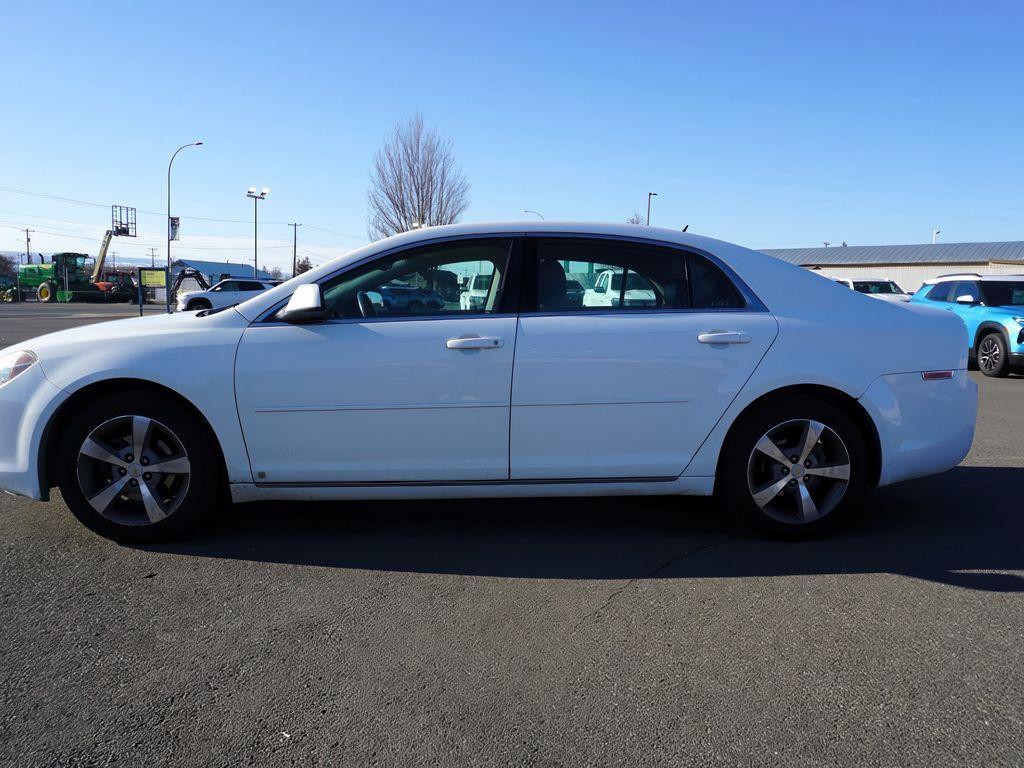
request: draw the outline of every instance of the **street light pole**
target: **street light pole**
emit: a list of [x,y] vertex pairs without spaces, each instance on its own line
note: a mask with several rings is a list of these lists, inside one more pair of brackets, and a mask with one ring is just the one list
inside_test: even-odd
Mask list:
[[297,267],[297,227],[303,225],[300,223],[292,223],[288,225],[293,228],[293,265],[292,276],[294,278]]
[[659,194],[655,192],[647,192],[647,210],[646,225],[649,226],[650,222],[651,200],[653,196],[657,196]]
[[172,155],[168,164],[167,183],[167,258],[165,282],[166,300],[166,309],[167,313],[171,313],[171,286],[170,282],[171,266],[171,171],[174,160],[178,153],[184,149],[191,146],[203,146],[203,140],[198,140],[187,144],[183,145],[176,150]]
[[265,200],[269,193],[269,188],[265,187],[258,193],[255,187],[250,187],[247,191],[246,196],[254,199],[254,278],[258,278],[258,204],[259,200]]
[[536,211],[532,210],[524,210],[523,213],[535,214],[536,215],[542,220],[546,220],[544,216],[540,213]]

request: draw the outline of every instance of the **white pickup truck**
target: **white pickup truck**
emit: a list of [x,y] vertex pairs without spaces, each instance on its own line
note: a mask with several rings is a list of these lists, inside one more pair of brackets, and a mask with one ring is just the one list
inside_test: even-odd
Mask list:
[[604,270],[598,274],[594,287],[584,292],[583,307],[618,307],[622,301],[622,307],[657,307],[657,298],[652,285],[640,274],[630,271],[627,276],[625,291],[622,291],[623,272],[619,270]]
[[460,295],[460,308],[464,311],[476,311],[485,309],[493,278],[493,274],[480,274],[470,276],[465,288]]

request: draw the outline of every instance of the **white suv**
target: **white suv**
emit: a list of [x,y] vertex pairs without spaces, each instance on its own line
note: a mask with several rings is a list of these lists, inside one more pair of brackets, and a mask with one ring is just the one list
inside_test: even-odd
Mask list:
[[179,294],[177,298],[177,311],[189,311],[218,308],[230,306],[243,302],[262,292],[274,287],[275,283],[264,280],[227,279],[221,281],[208,290]]
[[627,277],[625,291],[622,290],[623,270],[604,270],[598,274],[594,288],[585,290],[582,302],[584,307],[618,307],[622,301],[622,307],[657,307],[657,298],[653,287],[646,279],[636,272],[630,271]]
[[482,311],[486,309],[487,300],[493,278],[493,273],[479,273],[471,276],[467,282],[466,287],[460,295],[460,308],[464,311]]

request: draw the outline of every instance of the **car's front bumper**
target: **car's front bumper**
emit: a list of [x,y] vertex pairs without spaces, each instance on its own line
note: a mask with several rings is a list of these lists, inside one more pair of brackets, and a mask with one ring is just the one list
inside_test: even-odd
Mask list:
[[878,433],[881,450],[880,486],[946,471],[958,465],[966,456],[972,445],[977,415],[978,388],[964,369],[954,371],[951,379],[925,380],[920,372],[885,375],[876,379],[859,400],[873,419]]
[[39,500],[49,499],[49,488],[43,488],[40,479],[39,458],[43,429],[66,396],[64,392],[46,378],[39,362],[0,389],[0,490]]

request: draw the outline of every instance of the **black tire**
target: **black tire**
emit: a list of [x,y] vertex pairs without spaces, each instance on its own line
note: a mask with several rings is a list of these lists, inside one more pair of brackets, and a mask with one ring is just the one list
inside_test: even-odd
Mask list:
[[37,297],[40,302],[45,303],[52,303],[56,301],[56,289],[54,285],[51,281],[44,281],[37,290]]
[[999,378],[1006,377],[1010,372],[1010,368],[1007,342],[1002,333],[995,330],[980,337],[975,352],[978,368],[985,376]]
[[[717,490],[731,512],[740,522],[765,535],[789,539],[807,538],[836,528],[846,523],[861,511],[868,480],[868,453],[861,429],[844,411],[828,402],[807,395],[769,401],[746,416],[731,429],[722,453],[717,480]],[[756,503],[747,477],[757,461],[772,465],[754,449],[763,436],[789,423],[810,420],[824,425],[829,429],[828,440],[838,437],[849,460],[849,480],[840,494],[838,481],[805,478],[806,469],[784,468],[789,479],[779,495],[766,504],[784,511],[789,500],[786,494],[794,494],[792,501],[794,512],[798,509],[799,483],[806,481],[809,493],[820,492],[826,501],[835,505],[821,516],[808,522],[802,522],[797,517],[781,519],[767,512]],[[824,450],[824,438],[813,451]],[[794,480],[799,471],[802,480]]]
[[203,300],[195,300],[189,302],[186,307],[186,311],[199,311],[213,308],[209,301]]
[[[62,496],[75,517],[94,532],[120,543],[144,543],[170,540],[199,525],[218,504],[226,502],[227,496],[221,461],[209,431],[192,410],[169,398],[154,392],[134,390],[113,393],[96,398],[74,415],[64,429],[58,449],[57,475]],[[111,519],[93,508],[87,499],[79,476],[79,452],[87,437],[100,425],[130,416],[145,417],[168,429],[184,448],[189,462],[189,476],[176,507],[165,517],[157,522],[142,521],[138,524],[124,524]],[[118,495],[110,505],[133,509]]]

